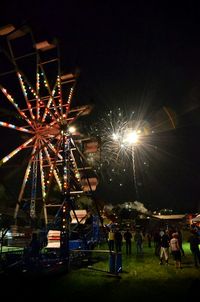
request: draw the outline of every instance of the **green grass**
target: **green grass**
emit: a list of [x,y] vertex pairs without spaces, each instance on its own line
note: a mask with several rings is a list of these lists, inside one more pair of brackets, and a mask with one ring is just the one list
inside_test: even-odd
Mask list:
[[2,248],[2,253],[9,252],[10,252],[13,251],[11,252],[18,251],[23,251],[23,248],[19,247],[4,246]]
[[[112,276],[108,273],[109,269],[109,254],[101,254],[93,252],[94,258],[101,256],[99,260],[93,263],[92,267],[103,271],[92,270],[88,268],[87,264],[81,268],[71,268],[70,272],[64,275],[51,278],[49,277],[43,277],[42,280],[34,279],[30,280],[22,279],[24,280],[9,279],[12,284],[12,288],[15,288],[15,297],[22,292],[27,293],[31,293],[32,297],[38,297],[56,301],[70,301],[80,299],[94,299],[94,301],[104,300],[113,301],[123,301],[125,298],[131,301],[138,299],[138,301],[146,301],[147,298],[154,301],[167,301],[172,300],[176,297],[182,301],[188,301],[191,294],[199,291],[200,287],[200,269],[194,268],[193,259],[187,241],[183,245],[186,255],[182,259],[182,263],[183,269],[180,270],[175,268],[172,257],[170,255],[169,265],[160,266],[158,257],[154,256],[154,248],[148,248],[146,242],[144,245],[144,253],[140,256],[136,255],[135,245],[133,243],[133,248],[132,255],[128,256],[125,255],[125,247],[123,244],[122,259],[122,271],[120,279]],[[103,248],[108,249],[105,245],[98,248]],[[8,294],[12,295],[13,291]]]

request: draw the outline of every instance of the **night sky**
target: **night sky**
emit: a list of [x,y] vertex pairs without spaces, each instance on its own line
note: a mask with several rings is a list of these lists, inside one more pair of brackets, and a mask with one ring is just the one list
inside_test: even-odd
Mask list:
[[[166,208],[171,208],[177,211],[195,212],[200,210],[200,145],[199,140],[200,116],[200,8],[191,1],[181,7],[152,1],[145,4],[139,1],[124,1],[119,5],[111,1],[59,1],[52,3],[45,1],[31,3],[30,1],[10,1],[3,4],[4,11],[1,7],[0,27],[10,22],[17,25],[24,24],[30,25],[37,39],[43,39],[56,37],[60,42],[62,67],[66,72],[80,69],[80,76],[77,87],[77,97],[81,104],[94,104],[94,109],[89,118],[91,131],[97,128],[101,132],[105,132],[111,119],[108,115],[110,111],[115,112],[123,112],[124,116],[130,117],[130,112],[134,112],[134,119],[143,120],[148,126],[148,133],[143,151],[137,149],[135,158],[139,199],[147,208],[152,210]],[[136,200],[133,178],[131,157],[126,157],[122,162],[116,164],[116,159],[110,159],[111,153],[107,150],[103,150],[103,166],[99,178],[99,184],[95,197],[114,203]],[[104,165],[107,160],[107,166]]]

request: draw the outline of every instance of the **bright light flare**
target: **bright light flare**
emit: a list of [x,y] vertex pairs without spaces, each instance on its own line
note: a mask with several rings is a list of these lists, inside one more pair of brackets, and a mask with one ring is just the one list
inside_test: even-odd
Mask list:
[[74,134],[76,132],[76,128],[74,126],[70,126],[69,129],[68,129],[71,134]]
[[130,145],[134,145],[138,143],[139,139],[139,135],[138,131],[134,131],[136,130],[132,131],[126,134],[123,140],[123,143],[126,143]]

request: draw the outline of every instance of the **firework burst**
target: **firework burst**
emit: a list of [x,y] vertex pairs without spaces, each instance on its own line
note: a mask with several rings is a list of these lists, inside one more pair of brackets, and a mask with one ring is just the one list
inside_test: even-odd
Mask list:
[[[119,186],[123,186],[123,177],[128,174],[130,175],[130,167],[132,167],[134,174],[134,183],[137,183],[135,168],[135,157],[137,150],[134,149],[134,157],[133,154],[133,147],[134,135],[139,135],[139,139],[137,145],[140,149],[140,158],[136,160],[141,164],[148,166],[145,149],[147,149],[148,143],[146,138],[152,133],[148,122],[137,118],[136,114],[133,110],[128,114],[120,108],[114,110],[110,110],[102,115],[94,124],[90,126],[90,132],[94,135],[98,137],[101,144],[100,156],[98,160],[94,162],[97,173],[107,182],[113,182],[115,178],[120,176],[122,180],[119,180]],[[131,165],[130,164],[131,158],[133,161]]]

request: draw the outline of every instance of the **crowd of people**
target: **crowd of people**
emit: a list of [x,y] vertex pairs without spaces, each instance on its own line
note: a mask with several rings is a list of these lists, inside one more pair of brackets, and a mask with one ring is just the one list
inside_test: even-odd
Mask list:
[[[154,248],[154,253],[156,257],[158,257],[160,265],[168,265],[170,256],[173,259],[175,267],[178,269],[182,269],[182,258],[185,257],[185,252],[183,248],[183,242],[182,233],[179,228],[175,228],[160,229],[144,233],[141,229],[137,229],[133,231],[128,228],[124,231],[122,231],[118,228],[110,228],[108,232],[108,243],[110,251],[116,251],[116,253],[122,252],[122,246],[124,241],[125,247],[124,251],[126,255],[132,255],[132,247],[135,243],[136,254],[143,254],[143,247],[145,242],[149,248]],[[190,229],[190,236],[186,240],[189,244],[190,250],[193,256],[194,262],[195,267],[200,267],[200,237],[196,229]]]
[[136,231],[134,235],[134,237],[132,233],[129,229],[126,229],[126,231],[122,233],[119,229],[120,228],[115,229],[111,228],[108,233],[108,243],[110,251],[122,252],[122,247],[123,241],[125,241],[126,249],[126,254],[129,255],[131,254],[132,250],[132,237],[136,243],[137,253],[142,253],[142,249],[143,237],[140,231]]

